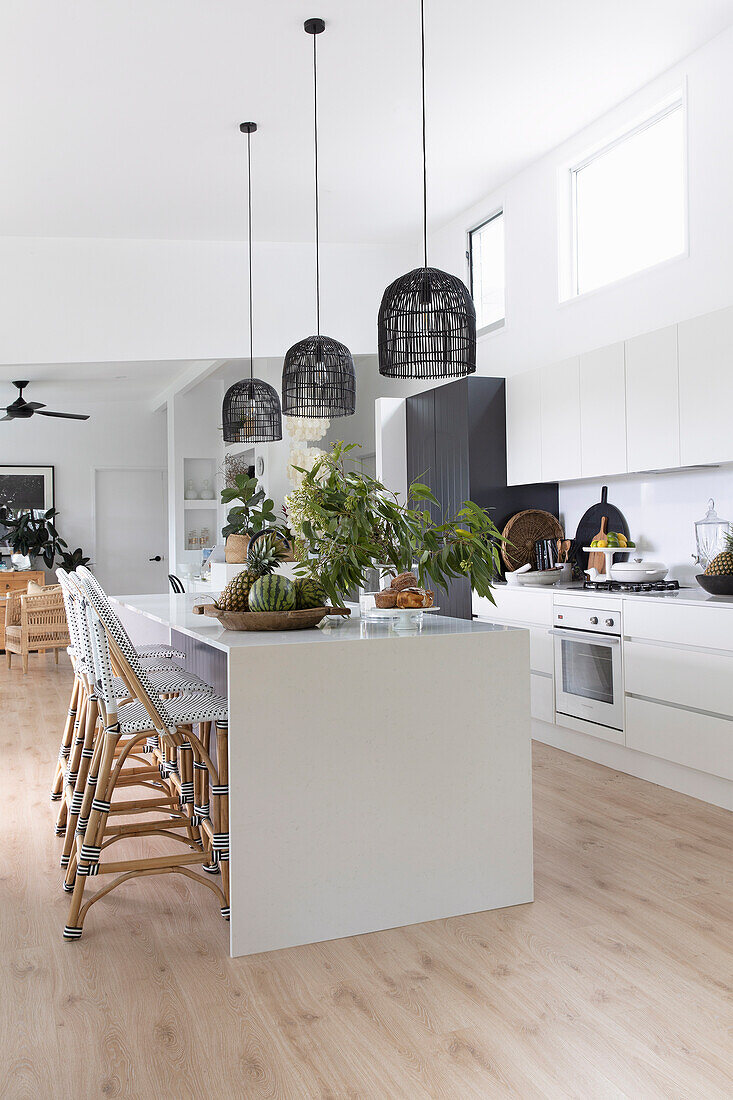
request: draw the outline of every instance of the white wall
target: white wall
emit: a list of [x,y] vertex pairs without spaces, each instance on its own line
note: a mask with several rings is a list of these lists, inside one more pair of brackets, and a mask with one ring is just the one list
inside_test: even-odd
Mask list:
[[[94,467],[166,467],[166,423],[164,414],[150,412],[145,404],[136,402],[89,400],[89,393],[71,386],[55,388],[47,385],[42,396],[50,407],[90,413],[90,420],[84,422],[35,417],[29,421],[13,421],[2,424],[0,436],[0,464],[55,465],[55,504],[59,511],[57,525],[61,535],[72,549],[80,545],[88,556],[94,556],[93,503]],[[135,502],[120,502],[131,507]],[[121,522],[124,509],[121,505]]]
[[561,518],[568,536],[573,538],[579,520],[587,508],[600,500],[602,485],[609,485],[608,499],[624,514],[639,551],[633,555],[666,563],[670,568],[670,578],[695,586],[694,576],[702,570],[693,563],[691,556],[696,550],[694,523],[706,514],[708,498],[714,498],[718,516],[733,522],[733,465],[716,468],[698,468],[661,473],[561,483],[559,497]]
[[[232,358],[248,351],[247,246],[240,242],[15,238],[0,238],[0,363],[25,363]],[[383,289],[398,275],[417,261],[417,250],[395,250],[376,246],[323,244],[321,250],[322,331],[348,345],[354,354],[376,350],[376,316]],[[283,356],[290,345],[315,331],[314,250],[311,244],[258,243],[253,247],[255,351],[259,356]]]
[[[431,262],[466,278],[466,231],[503,204],[505,211],[506,241],[507,321],[505,328],[478,341],[478,372],[489,375],[508,375],[556,361],[731,304],[733,295],[733,112],[728,108],[733,99],[733,29],[729,29],[615,110],[512,179],[431,237]],[[564,304],[558,303],[558,172],[572,159],[612,135],[654,105],[686,79],[688,92],[689,194],[690,256]]]
[[[683,63],[515,177],[431,237],[431,261],[466,278],[466,231],[502,205],[505,211],[507,300],[506,328],[478,340],[478,374],[509,376],[727,306],[733,301],[733,114],[728,107],[733,98],[733,32],[731,28],[690,56]],[[686,81],[688,102],[689,255],[583,297],[560,304],[558,291],[559,249],[558,235],[559,179],[572,160],[619,131]],[[609,484],[609,499],[623,511],[643,555],[665,561],[680,582],[694,583],[695,521],[705,514],[708,497],[715,497],[719,514],[733,520],[733,466],[570,482],[560,485],[560,515],[571,537],[584,510],[599,499],[602,484]]]

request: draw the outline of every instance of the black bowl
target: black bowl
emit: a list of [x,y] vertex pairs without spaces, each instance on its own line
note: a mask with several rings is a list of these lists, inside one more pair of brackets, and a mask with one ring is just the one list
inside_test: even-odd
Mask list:
[[696,576],[697,583],[707,592],[712,595],[719,596],[733,596],[733,575],[709,575],[701,574]]

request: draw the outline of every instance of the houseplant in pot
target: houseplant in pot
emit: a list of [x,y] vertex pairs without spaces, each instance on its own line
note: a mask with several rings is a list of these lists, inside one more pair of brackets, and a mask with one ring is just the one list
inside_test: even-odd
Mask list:
[[502,536],[484,509],[467,500],[457,512],[437,523],[424,505],[438,503],[428,487],[417,481],[410,486],[406,505],[380,482],[364,473],[348,470],[343,460],[357,445],[336,443],[329,454],[318,460],[310,471],[303,471],[303,483],[286,498],[291,532],[295,535],[299,574],[317,579],[335,605],[342,603],[349,593],[362,586],[369,569],[386,567],[396,575],[416,568],[419,584],[443,586],[460,577],[468,576],[475,591],[493,601],[492,583],[499,574]]
[[28,511],[21,512],[16,515],[6,506],[0,509],[0,523],[7,529],[6,538],[14,554],[18,554],[28,557],[32,563],[34,558],[41,558],[46,568],[51,569],[57,556],[67,548],[67,543],[60,537],[54,522],[58,510],[51,508],[38,515]]
[[237,505],[229,510],[226,524],[222,529],[222,536],[226,539],[225,558],[228,563],[246,563],[250,538],[267,527],[274,527],[276,523],[273,500],[267,498],[264,490],[258,487],[258,479],[241,472],[235,477],[233,486],[221,490],[221,503],[226,505],[238,500]]

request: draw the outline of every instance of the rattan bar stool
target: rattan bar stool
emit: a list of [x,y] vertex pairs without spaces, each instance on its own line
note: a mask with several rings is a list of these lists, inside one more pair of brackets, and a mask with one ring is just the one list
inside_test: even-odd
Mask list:
[[[86,688],[84,675],[85,663],[85,652],[79,633],[78,617],[75,613],[69,575],[64,569],[60,568],[55,571],[61,588],[69,633],[70,642],[67,651],[71,660],[74,677],[70,701],[51,787],[51,801],[60,801],[62,797],[72,744],[82,722]],[[185,658],[184,654],[174,647],[163,644],[151,644],[138,647],[136,650],[149,670],[169,674],[176,670],[183,674],[183,670],[174,658]],[[173,694],[187,690],[211,690],[199,677],[192,677],[186,682],[159,676],[158,680],[159,690]],[[61,822],[57,822],[57,835],[64,833],[65,812],[64,808],[61,812]],[[89,672],[91,670],[88,653],[86,657]]]
[[[221,915],[229,918],[228,833],[227,702],[213,695],[182,696],[168,701],[158,698],[136,653],[128,661],[107,625],[108,610],[96,591],[85,586],[86,608],[95,660],[95,681],[99,686],[100,708],[104,715],[104,733],[96,739],[79,819],[85,822],[83,836],[78,834],[67,873],[67,884],[74,887],[64,938],[80,938],[88,908],[129,878],[177,872],[208,887],[219,898]],[[126,762],[153,735],[163,749],[175,748],[178,771],[174,794],[152,792],[154,796],[129,800],[113,798],[122,783],[137,779],[137,768],[128,777],[122,773]],[[149,836],[163,836],[189,848],[188,853],[112,861],[102,855],[111,844],[132,835],[139,839]],[[135,692],[135,702],[118,704],[113,686],[112,661]],[[204,730],[216,725],[216,765],[192,726],[202,723]],[[85,901],[86,878],[107,874],[117,876]],[[221,886],[191,870],[195,864],[221,869]],[[116,824],[118,817],[152,815],[152,819]],[[173,776],[160,774],[164,784]]]
[[[68,608],[79,658],[77,668],[83,704],[64,774],[64,802],[57,817],[56,833],[65,837],[61,861],[61,868],[68,868],[76,831],[84,830],[85,822],[79,820],[85,787],[100,719],[99,685],[94,672],[94,656],[84,604],[86,599],[80,579],[75,575],[63,577]],[[181,670],[169,660],[161,661],[145,657],[141,662],[156,693],[166,698],[182,695],[214,695],[213,689],[198,676]],[[121,676],[112,676],[112,691],[119,705],[134,698],[134,691]],[[142,764],[142,770],[132,771],[137,762],[134,756],[128,763],[123,782],[128,782],[133,774],[139,781],[143,775],[148,781],[157,774],[146,759]],[[113,615],[117,642],[124,653],[131,655],[136,652],[121,624]],[[66,882],[64,887],[70,890],[71,884]]]

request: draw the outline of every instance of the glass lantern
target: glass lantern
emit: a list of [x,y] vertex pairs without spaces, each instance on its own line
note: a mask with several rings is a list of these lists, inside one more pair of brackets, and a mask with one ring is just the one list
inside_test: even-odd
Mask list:
[[715,511],[714,501],[711,497],[708,503],[708,510],[705,516],[695,523],[697,550],[697,559],[702,568],[706,569],[710,562],[725,548],[726,538],[730,529],[729,521],[720,518]]

